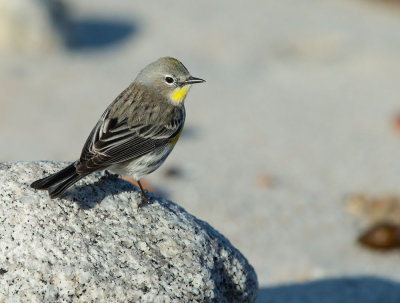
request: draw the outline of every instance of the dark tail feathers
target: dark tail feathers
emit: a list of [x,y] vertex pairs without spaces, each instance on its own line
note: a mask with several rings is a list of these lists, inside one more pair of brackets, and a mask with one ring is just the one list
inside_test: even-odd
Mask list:
[[72,163],[72,164],[58,172],[42,179],[40,179],[32,183],[31,186],[32,188],[39,189],[48,190],[50,197],[53,198],[59,197],[61,195],[72,185],[85,176],[86,175],[80,175],[76,173],[76,163]]

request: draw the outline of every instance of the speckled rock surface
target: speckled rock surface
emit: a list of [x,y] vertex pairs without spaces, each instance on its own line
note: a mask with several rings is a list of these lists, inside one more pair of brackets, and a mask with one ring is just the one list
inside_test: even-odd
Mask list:
[[37,191],[30,188],[29,184],[36,179],[62,168],[67,163],[45,162],[15,162],[0,164],[0,302],[219,302],[255,302],[258,287],[256,274],[242,254],[225,238],[206,223],[197,219],[172,202],[153,196],[153,204],[138,209],[139,194],[134,186],[125,181],[96,174],[85,178],[65,193],[62,199],[50,200],[46,191]]

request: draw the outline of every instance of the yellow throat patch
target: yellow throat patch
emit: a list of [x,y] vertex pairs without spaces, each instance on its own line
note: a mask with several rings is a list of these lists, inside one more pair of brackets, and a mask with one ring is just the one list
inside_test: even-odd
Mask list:
[[172,93],[171,95],[171,99],[175,102],[177,103],[181,103],[185,98],[190,88],[190,85],[184,85],[186,86],[176,88]]

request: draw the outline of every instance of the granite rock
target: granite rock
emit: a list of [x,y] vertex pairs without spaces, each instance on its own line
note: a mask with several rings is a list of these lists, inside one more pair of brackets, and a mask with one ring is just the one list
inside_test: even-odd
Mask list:
[[174,203],[153,195],[151,204],[141,208],[137,207],[140,197],[136,187],[126,181],[96,173],[85,178],[68,190],[61,199],[50,200],[46,191],[35,191],[28,186],[34,180],[64,167],[68,163],[50,162],[10,162],[0,163],[0,303],[17,302],[255,302],[258,289],[257,277],[254,270],[243,255],[225,238],[205,222],[196,218]]
[[67,30],[67,23],[68,15],[65,3],[61,0],[0,0],[0,50],[17,51],[28,52],[43,51],[56,48],[57,49],[63,48],[65,43],[64,38],[62,34]]

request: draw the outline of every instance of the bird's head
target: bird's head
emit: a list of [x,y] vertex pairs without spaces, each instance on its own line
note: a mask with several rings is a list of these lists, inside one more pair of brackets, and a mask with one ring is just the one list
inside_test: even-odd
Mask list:
[[183,102],[192,84],[205,82],[205,80],[191,76],[189,72],[183,64],[177,59],[170,57],[163,57],[145,67],[138,75],[135,81],[140,83],[151,89],[155,90],[168,99],[172,103],[177,105]]

